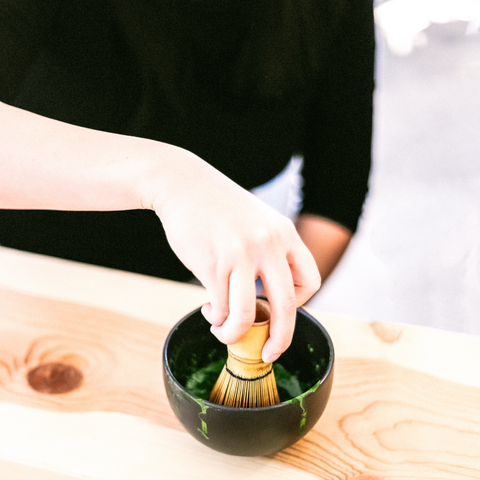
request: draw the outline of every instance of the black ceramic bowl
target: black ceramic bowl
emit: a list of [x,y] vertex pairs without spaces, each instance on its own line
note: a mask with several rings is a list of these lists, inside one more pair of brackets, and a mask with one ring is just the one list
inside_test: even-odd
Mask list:
[[163,373],[166,392],[171,406],[176,416],[191,435],[206,446],[227,454],[245,456],[263,456],[277,452],[295,443],[311,430],[325,409],[330,393],[333,379],[334,351],[330,336],[321,324],[304,310],[300,308],[297,312],[296,328],[291,346],[278,360],[285,369],[297,378],[302,387],[301,394],[292,398],[281,398],[281,404],[259,408],[236,408],[217,405],[206,400],[218,374],[212,376],[210,385],[206,385],[205,394],[192,393],[186,389],[192,375],[207,366],[227,358],[227,349],[210,332],[210,326],[198,309],[185,316],[170,332],[165,343],[163,354]]

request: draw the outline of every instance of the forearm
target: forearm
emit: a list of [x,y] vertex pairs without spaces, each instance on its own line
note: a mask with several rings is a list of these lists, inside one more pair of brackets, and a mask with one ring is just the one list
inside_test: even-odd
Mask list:
[[319,216],[303,214],[299,216],[296,226],[299,234],[301,238],[314,257],[323,283],[333,270],[343,255],[352,237],[351,231],[345,227],[331,220]]
[[[0,103],[0,166],[2,173],[0,177],[0,207],[19,209],[94,210],[114,210],[152,208],[152,201],[162,202],[162,194],[167,198],[171,184],[175,182],[175,171],[167,166],[167,162],[176,161],[177,168],[181,169],[182,161],[193,155],[181,149],[168,145],[143,139],[107,133],[74,126],[43,117]],[[148,184],[156,181],[155,198],[151,197]]]
[[234,343],[249,329],[255,318],[255,280],[261,277],[271,308],[270,337],[263,350],[263,358],[271,362],[288,347],[292,337],[297,306],[304,304],[318,288],[320,281],[312,256],[298,236],[292,223],[192,153],[177,147],[149,140],[106,133],[68,125],[0,104],[0,208],[76,210],[109,210],[151,208],[156,212],[163,224],[170,245],[179,258],[206,287],[210,301],[205,310],[205,316],[212,324],[212,332],[224,343]]

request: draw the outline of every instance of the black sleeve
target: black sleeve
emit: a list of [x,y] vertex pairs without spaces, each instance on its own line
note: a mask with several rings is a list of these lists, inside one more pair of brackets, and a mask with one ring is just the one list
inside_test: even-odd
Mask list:
[[309,213],[329,218],[345,226],[355,232],[368,189],[368,183],[371,161],[375,39],[372,0],[350,0],[344,9],[333,39],[330,58],[320,83],[318,99],[312,107],[309,119],[308,137],[305,150],[304,177],[304,201],[301,213]]
[[0,0],[0,101],[12,103],[20,90],[23,81],[29,69],[45,42],[51,25],[54,20],[59,0]]

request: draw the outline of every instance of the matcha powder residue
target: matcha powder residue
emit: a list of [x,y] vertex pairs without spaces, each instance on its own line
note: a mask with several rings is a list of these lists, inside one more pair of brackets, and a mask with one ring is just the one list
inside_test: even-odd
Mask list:
[[188,392],[193,395],[206,400],[209,400],[210,393],[225,364],[225,360],[221,358],[221,360],[211,363],[207,366],[198,370],[188,377],[185,387]]
[[[188,377],[185,386],[186,390],[191,394],[205,400],[209,399],[210,393],[225,364],[224,359],[211,363],[207,366],[198,370]],[[287,401],[300,395],[311,387],[310,385],[304,384],[298,380],[297,376],[290,373],[280,363],[274,363],[273,367],[279,395],[281,403]]]
[[296,375],[293,375],[289,372],[280,364],[274,363],[273,367],[279,395],[281,402],[287,401],[300,395],[306,390],[304,386],[300,383]]

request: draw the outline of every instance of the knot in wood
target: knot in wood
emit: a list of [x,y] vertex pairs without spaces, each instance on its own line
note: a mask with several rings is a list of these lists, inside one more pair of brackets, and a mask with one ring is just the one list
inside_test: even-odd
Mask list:
[[58,362],[53,362],[41,365],[29,371],[27,375],[28,382],[32,389],[40,393],[51,394],[59,394],[71,392],[79,387],[83,381],[83,375],[81,371],[74,366]]

